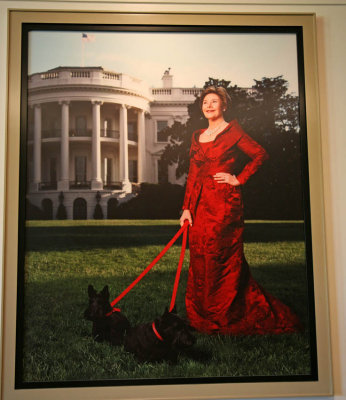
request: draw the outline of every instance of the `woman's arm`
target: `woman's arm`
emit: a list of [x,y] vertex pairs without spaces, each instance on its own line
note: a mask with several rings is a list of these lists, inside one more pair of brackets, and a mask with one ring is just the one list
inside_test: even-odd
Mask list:
[[195,182],[197,175],[198,168],[194,159],[191,156],[190,160],[190,164],[189,169],[186,186],[185,195],[182,208],[184,210],[189,210],[190,208],[190,201],[192,192],[194,188]]
[[192,192],[194,187],[195,181],[197,174],[197,166],[193,158],[193,156],[190,160],[190,164],[189,171],[187,179],[185,194],[184,200],[182,208],[183,212],[180,218],[180,224],[182,227],[186,218],[189,222],[190,226],[192,226],[192,218],[190,210],[190,201]]
[[269,157],[267,153],[262,146],[261,147],[258,143],[245,133],[244,132],[240,139],[237,143],[237,147],[251,158],[252,160],[246,164],[241,173],[236,176],[240,184],[246,183],[249,178],[256,172],[263,163]]

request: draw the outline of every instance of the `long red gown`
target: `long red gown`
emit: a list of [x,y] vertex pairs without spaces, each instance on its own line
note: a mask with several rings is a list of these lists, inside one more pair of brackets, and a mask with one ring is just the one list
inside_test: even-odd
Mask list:
[[[252,277],[243,253],[243,232],[244,228],[243,205],[241,187],[257,170],[268,157],[264,149],[244,132],[235,119],[220,133],[212,143],[204,144],[199,142],[199,137],[203,130],[194,132],[190,151],[190,165],[183,208],[191,211],[193,222],[189,232],[190,264],[185,300],[188,319],[193,327],[202,332],[210,334],[230,334],[239,335],[262,334],[273,334],[298,331],[301,327],[297,316],[284,304],[264,290]],[[216,172],[226,172],[234,174],[240,152],[247,154],[251,159],[237,176],[240,186],[218,183],[212,178]]]

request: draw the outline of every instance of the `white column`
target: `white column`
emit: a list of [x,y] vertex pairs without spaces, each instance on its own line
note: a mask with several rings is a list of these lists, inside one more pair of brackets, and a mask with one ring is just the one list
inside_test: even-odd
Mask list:
[[103,102],[97,101],[93,101],[92,104],[92,165],[92,172],[91,189],[97,190],[102,189],[101,168],[101,132],[100,127],[101,129],[100,118],[100,107]]
[[127,112],[127,108],[123,103],[120,108],[120,117],[119,121],[120,129],[120,159],[120,176],[122,184],[122,188],[126,193],[130,193],[132,190],[132,186],[129,180],[129,176],[128,153],[128,135]]
[[61,105],[61,137],[60,158],[61,156],[60,165],[61,165],[60,170],[60,179],[58,183],[58,190],[60,191],[69,190],[69,101],[64,101],[60,103]]
[[144,110],[138,110],[137,119],[138,144],[138,182],[141,183],[146,181],[145,170],[146,164],[145,155],[146,157],[145,138],[145,129]]
[[34,106],[34,136],[33,159],[34,168],[33,175],[33,181],[32,190],[36,191],[39,190],[39,185],[41,182],[41,162],[42,164],[41,155],[41,142],[42,120],[41,105],[38,104]]

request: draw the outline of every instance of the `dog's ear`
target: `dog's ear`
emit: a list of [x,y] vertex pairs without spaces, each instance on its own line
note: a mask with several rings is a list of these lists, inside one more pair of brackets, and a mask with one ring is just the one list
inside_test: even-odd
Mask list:
[[106,287],[105,285],[101,292],[101,295],[107,299],[109,299],[109,289],[107,284]]
[[88,288],[88,293],[89,297],[94,297],[96,294],[96,292],[93,286],[91,285],[89,285]]
[[166,315],[170,313],[178,314],[177,313],[176,306],[175,304],[172,310],[173,311],[169,311],[168,307],[166,306],[165,310],[164,315]]

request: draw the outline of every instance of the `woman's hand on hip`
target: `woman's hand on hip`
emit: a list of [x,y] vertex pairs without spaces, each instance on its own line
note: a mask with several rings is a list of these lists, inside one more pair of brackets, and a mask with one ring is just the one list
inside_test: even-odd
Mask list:
[[180,218],[180,226],[183,226],[185,221],[185,220],[189,220],[188,221],[191,227],[192,225],[192,218],[191,214],[189,210],[184,210]]
[[213,175],[214,180],[218,182],[216,183],[225,183],[229,184],[233,186],[239,186],[240,184],[240,183],[235,175],[232,175],[228,173],[222,172],[220,172]]

